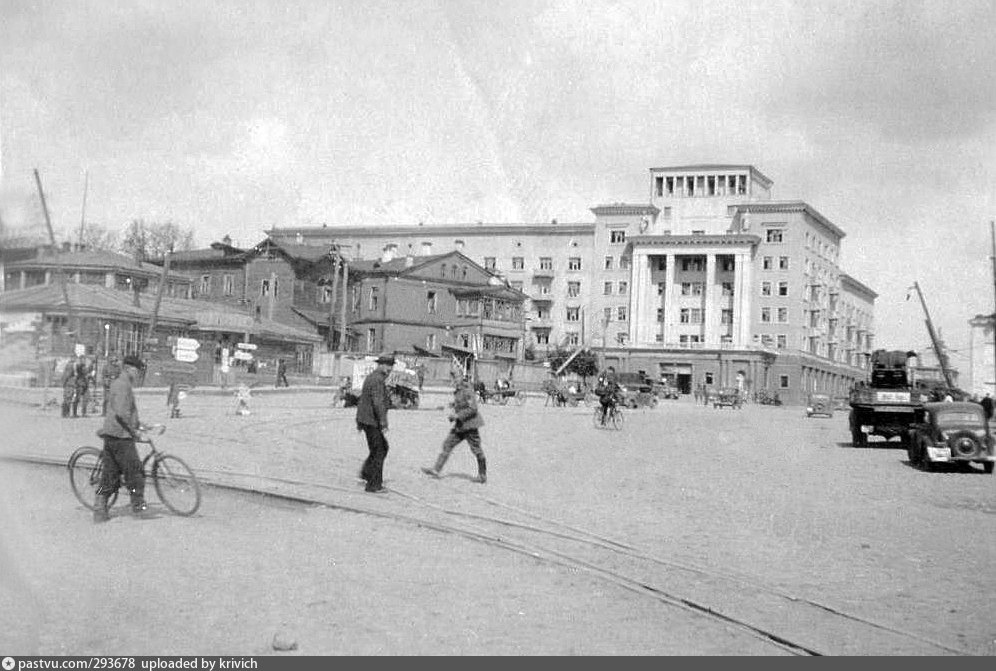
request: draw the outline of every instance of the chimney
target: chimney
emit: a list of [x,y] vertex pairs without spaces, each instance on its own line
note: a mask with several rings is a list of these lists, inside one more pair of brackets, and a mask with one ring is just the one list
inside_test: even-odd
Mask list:
[[427,256],[431,255],[432,246],[432,242],[428,241],[424,241],[421,245],[421,256]]
[[232,246],[232,239],[230,235],[226,234],[222,239],[222,243],[228,246]]
[[397,245],[392,243],[385,246],[383,252],[381,259],[381,263],[387,263],[394,259],[396,255]]

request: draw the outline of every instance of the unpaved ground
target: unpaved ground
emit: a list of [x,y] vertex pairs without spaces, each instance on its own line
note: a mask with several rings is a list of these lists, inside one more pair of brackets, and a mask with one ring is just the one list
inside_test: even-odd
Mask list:
[[[903,451],[885,447],[849,448],[845,417],[806,420],[798,408],[711,409],[682,401],[628,414],[624,432],[593,430],[587,409],[553,409],[532,398],[523,408],[486,407],[484,437],[492,477],[484,488],[468,481],[475,468],[468,450],[459,447],[440,482],[423,477],[417,467],[432,462],[447,426],[442,411],[393,412],[386,476],[395,493],[373,499],[358,489],[354,478],[366,450],[352,425],[352,410],[330,410],[319,393],[261,398],[248,419],[231,416],[231,398],[193,396],[159,443],[203,471],[229,471],[336,485],[343,503],[405,513],[417,502],[480,509],[482,497],[632,544],[653,554],[769,586],[974,654],[996,654],[992,609],[996,555],[996,480],[977,471],[924,474],[908,467]],[[95,528],[69,492],[64,475],[1,464],[10,482],[4,487],[6,566],[15,561],[21,579],[6,590],[36,604],[39,619],[17,618],[4,627],[41,652],[265,653],[274,630],[289,628],[304,654],[610,654],[777,654],[778,650],[736,631],[640,597],[582,572],[560,568],[470,541],[396,522],[322,509],[281,508],[211,492],[196,518],[161,517],[141,524],[125,517]],[[98,420],[63,421],[49,414],[0,407],[5,451],[66,457],[78,444],[91,443]],[[114,576],[114,564],[100,553],[106,546],[120,562],[134,566],[129,584],[113,588],[103,619],[89,615]],[[140,399],[144,421],[161,421],[166,412],[158,397]],[[830,652],[863,654],[862,640],[840,640]]]

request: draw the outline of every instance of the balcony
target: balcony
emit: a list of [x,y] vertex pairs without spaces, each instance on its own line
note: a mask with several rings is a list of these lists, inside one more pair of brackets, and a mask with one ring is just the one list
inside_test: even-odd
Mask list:
[[549,304],[554,301],[553,296],[549,294],[542,294],[540,295],[530,296],[530,300],[535,304],[543,303],[544,304]]
[[551,268],[534,268],[531,275],[535,278],[554,278],[554,270]]

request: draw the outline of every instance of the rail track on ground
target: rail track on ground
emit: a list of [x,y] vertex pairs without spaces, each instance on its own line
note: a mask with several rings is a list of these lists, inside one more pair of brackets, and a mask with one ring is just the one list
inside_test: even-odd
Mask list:
[[[296,504],[326,508],[387,519],[471,540],[573,571],[582,572],[640,596],[723,625],[760,640],[785,653],[797,655],[967,655],[972,653],[941,641],[854,614],[829,604],[800,596],[721,568],[680,561],[658,549],[651,551],[597,531],[588,530],[442,480],[429,496],[388,485],[389,495],[373,497],[363,491],[360,481],[346,475],[352,471],[355,459],[339,457],[332,460],[343,466],[331,484],[224,469],[194,468],[203,485],[221,490],[265,496]],[[328,416],[275,422],[273,417],[243,423],[234,434],[199,435],[200,441],[243,443],[247,435],[272,431],[275,438],[322,450],[325,446],[293,435],[291,429],[331,421]],[[66,468],[65,460],[25,455],[8,455],[6,460]]]

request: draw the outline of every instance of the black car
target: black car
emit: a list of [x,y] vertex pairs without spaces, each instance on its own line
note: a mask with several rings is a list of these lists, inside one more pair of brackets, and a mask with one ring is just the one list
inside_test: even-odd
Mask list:
[[994,440],[985,417],[984,410],[980,404],[969,402],[932,402],[924,405],[924,417],[922,422],[914,423],[910,429],[910,438],[907,451],[910,464],[927,471],[931,470],[935,463],[952,463],[956,464],[981,463],[986,473],[993,473],[996,457],[994,453]]

